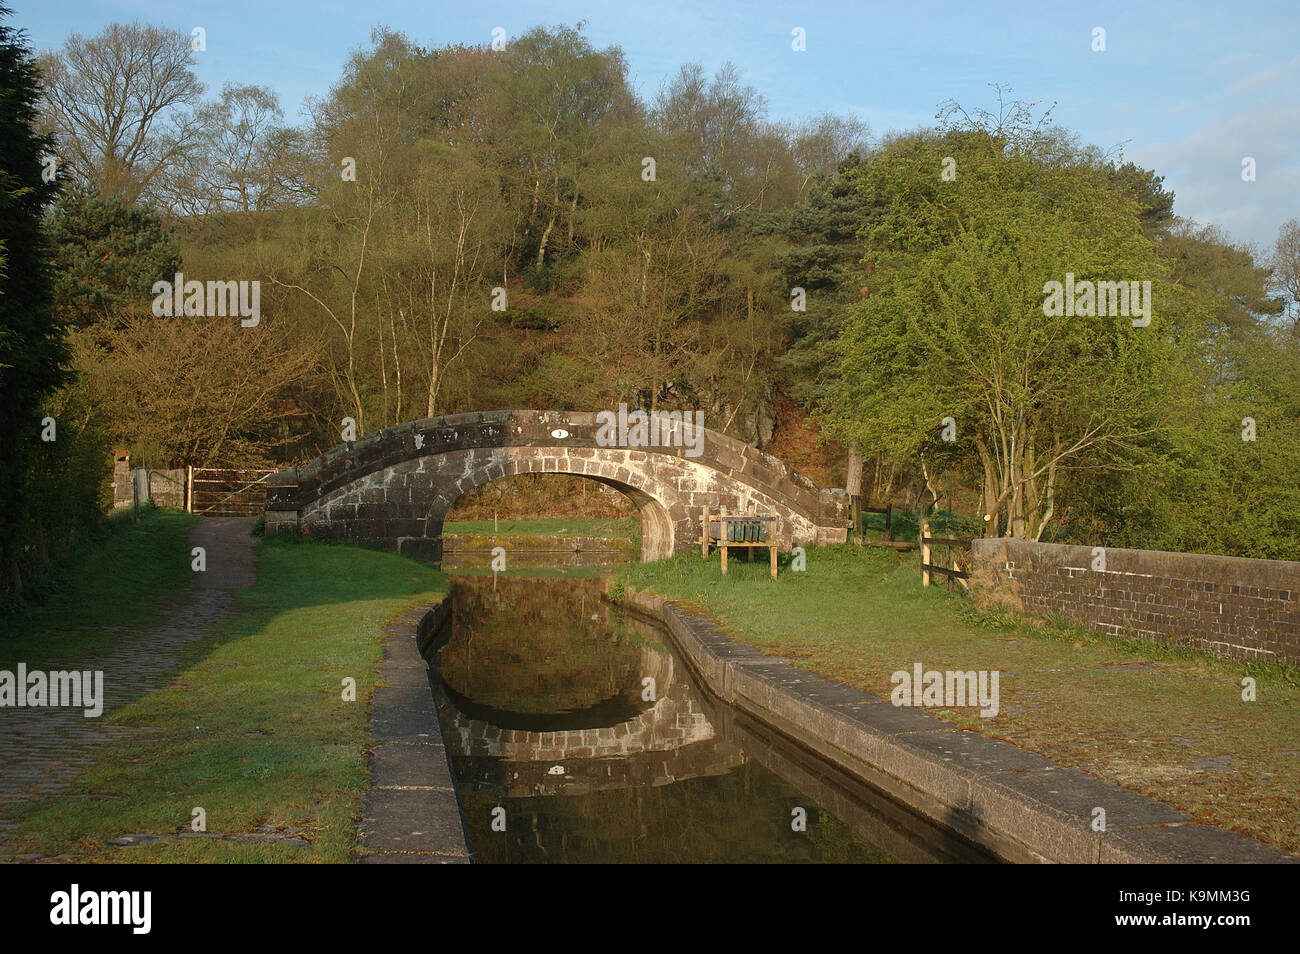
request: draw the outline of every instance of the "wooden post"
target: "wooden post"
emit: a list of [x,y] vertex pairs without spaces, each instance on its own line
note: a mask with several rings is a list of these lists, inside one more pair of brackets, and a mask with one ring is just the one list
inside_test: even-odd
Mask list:
[[728,561],[727,517],[727,509],[724,505],[720,510],[720,537],[721,559],[721,571],[723,575],[727,574]]
[[185,507],[187,513],[192,513],[193,475],[193,465],[187,465],[186,470]]
[[930,529],[928,521],[922,519],[920,533],[920,544],[922,568],[922,580],[924,588],[931,585],[931,574],[928,568],[930,561],[930,548],[928,543],[926,542],[930,535]]
[[885,514],[885,524],[886,540],[891,542],[893,541],[892,532],[892,503],[887,503]]
[[775,545],[771,545],[770,550],[771,577],[774,581],[777,577],[777,549]]
[[856,443],[850,443],[848,450],[848,458],[846,472],[845,489],[850,498],[853,533],[858,539],[862,538],[863,529],[861,524],[862,514],[862,478],[863,462],[859,448]]
[[703,510],[701,521],[702,528],[701,545],[701,549],[702,557],[707,559],[709,547],[709,508],[706,506]]

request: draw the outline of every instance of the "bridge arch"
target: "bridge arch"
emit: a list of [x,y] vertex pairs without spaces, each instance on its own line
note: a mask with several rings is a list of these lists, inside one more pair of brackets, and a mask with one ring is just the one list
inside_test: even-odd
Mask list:
[[598,440],[599,424],[594,413],[503,411],[443,416],[390,427],[331,450],[302,468],[273,475],[268,479],[267,530],[290,529],[328,539],[374,543],[433,562],[441,561],[443,520],[459,496],[490,481],[522,473],[565,473],[596,480],[622,492],[635,504],[642,518],[642,560],[658,559],[697,547],[700,515],[705,508],[723,506],[742,513],[751,506],[776,516],[776,535],[783,547],[845,541],[849,518],[848,498],[843,491],[822,489],[779,460],[717,432],[704,429],[702,438],[682,446],[606,446]]

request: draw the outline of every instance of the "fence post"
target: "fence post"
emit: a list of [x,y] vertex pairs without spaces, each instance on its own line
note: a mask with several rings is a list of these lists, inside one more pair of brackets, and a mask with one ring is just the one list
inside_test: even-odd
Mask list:
[[886,541],[893,542],[892,531],[892,503],[887,503],[885,514],[885,523]]
[[187,513],[192,513],[193,475],[193,465],[186,465],[185,509]]
[[721,558],[721,574],[726,576],[728,564],[727,512],[727,508],[723,506],[720,511],[720,536]]
[[927,541],[930,535],[930,527],[928,521],[923,519],[921,523],[920,534],[920,543],[922,570],[922,577],[923,587],[928,587],[931,583],[931,574],[928,568],[930,564],[930,547]]

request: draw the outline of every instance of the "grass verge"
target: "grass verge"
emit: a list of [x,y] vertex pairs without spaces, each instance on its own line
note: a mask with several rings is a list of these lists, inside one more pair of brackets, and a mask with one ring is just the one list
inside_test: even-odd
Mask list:
[[[372,550],[273,537],[259,543],[257,585],[237,593],[233,610],[206,638],[195,642],[188,663],[167,688],[143,696],[101,720],[113,726],[111,735],[69,793],[25,806],[11,839],[28,852],[94,862],[346,862],[354,848],[361,793],[366,785],[370,724],[367,702],[376,683],[384,622],[414,603],[446,594],[446,576],[407,558]],[[107,840],[126,833],[150,833],[166,838],[165,842],[118,847]],[[194,808],[204,809],[207,837],[190,832]],[[342,682],[355,678],[357,702],[342,701]],[[81,610],[68,606],[69,619],[46,617],[50,626],[69,625]]]
[[[887,698],[893,672],[921,663],[925,669],[1000,670],[1001,711],[993,719],[980,719],[974,709],[931,711],[942,720],[1012,743],[1168,803],[1204,822],[1240,831],[1294,853],[1300,847],[1300,674],[1282,666],[1228,661],[1145,642],[1111,638],[1060,623],[977,613],[965,597],[938,587],[921,588],[918,555],[848,546],[808,550],[806,573],[789,572],[787,557],[778,581],[769,580],[766,563],[731,560],[727,578],[721,576],[716,555],[704,563],[696,553],[625,568],[621,581],[684,602],[719,619],[736,638],[811,670]],[[1257,679],[1257,702],[1242,701],[1242,677]]]
[[133,522],[130,512],[116,512],[105,519],[94,533],[82,538],[53,572],[42,603],[27,603],[19,614],[0,618],[0,668],[12,670],[18,661],[40,660],[43,666],[56,669],[61,662],[84,662],[110,646],[125,630],[146,628],[160,621],[167,606],[184,597],[193,581],[187,536],[197,518],[177,510],[160,510],[143,508],[138,522]]

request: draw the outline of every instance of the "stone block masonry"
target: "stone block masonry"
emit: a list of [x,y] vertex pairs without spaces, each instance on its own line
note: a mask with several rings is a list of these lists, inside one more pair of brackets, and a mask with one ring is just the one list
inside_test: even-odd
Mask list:
[[141,499],[140,503],[152,503],[156,506],[185,509],[186,468],[162,469],[130,468],[128,454],[119,450],[115,455],[113,485],[114,508],[130,507],[134,502],[133,484],[135,471],[142,471],[148,491],[148,499]]
[[595,414],[533,411],[499,411],[446,416],[386,428],[330,451],[301,468],[268,478],[266,530],[288,530],[348,542],[371,542],[433,563],[441,559],[443,518],[460,496],[488,482],[515,474],[561,473],[585,477],[623,493],[637,509],[642,521],[642,559],[655,560],[698,547],[699,518],[704,509],[725,506],[733,512],[755,511],[775,516],[774,537],[782,548],[845,542],[850,515],[848,498],[842,490],[820,488],[782,462],[718,432],[704,430],[697,457],[676,446],[634,448],[601,446]]
[[973,577],[977,588],[1009,608],[1038,615],[1058,614],[1063,618],[1110,635],[1150,639],[1164,644],[1203,651],[1222,658],[1264,660],[1300,667],[1300,562],[1248,559],[1210,555],[1104,548],[1104,569],[1093,569],[1096,559],[1093,548],[996,538],[975,540],[972,547]]

